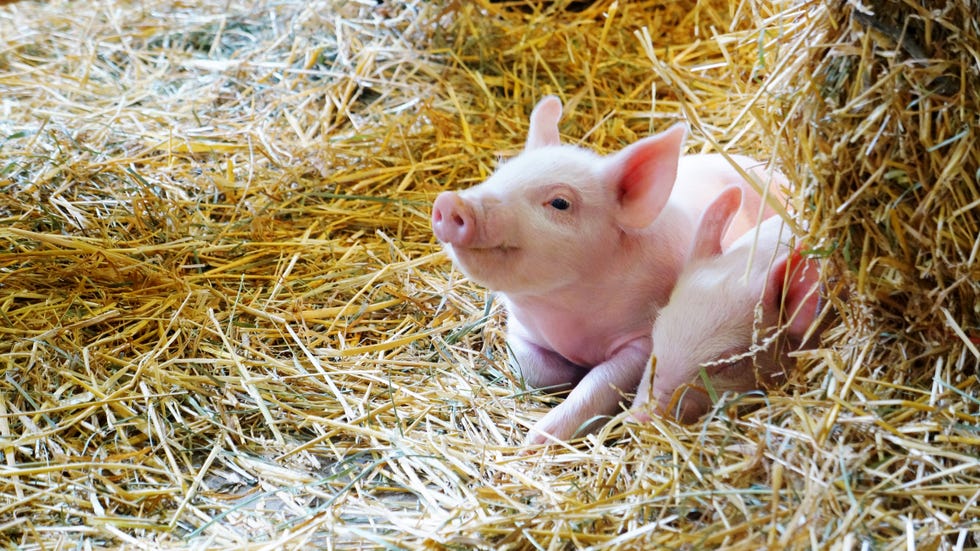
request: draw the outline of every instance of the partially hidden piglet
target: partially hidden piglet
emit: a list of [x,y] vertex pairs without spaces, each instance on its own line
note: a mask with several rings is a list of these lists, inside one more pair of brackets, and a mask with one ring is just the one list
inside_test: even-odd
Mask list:
[[[651,352],[650,329],[659,308],[664,305],[684,262],[694,228],[703,206],[728,185],[747,185],[729,163],[713,156],[680,157],[686,127],[680,124],[604,157],[579,147],[560,144],[557,124],[561,114],[561,102],[553,95],[542,99],[532,112],[525,150],[500,166],[484,183],[460,192],[442,192],[434,202],[431,221],[434,233],[458,268],[471,279],[499,293],[508,314],[507,343],[515,363],[527,385],[537,388],[574,388],[565,400],[537,423],[525,440],[528,445],[568,439],[592,419],[617,412],[625,395],[635,391]],[[753,225],[761,205],[756,193],[754,213],[748,205],[739,215],[744,225]]]
[[723,191],[703,212],[691,247],[689,260],[677,281],[667,305],[661,309],[652,331],[653,354],[634,401],[634,418],[649,419],[647,401],[651,402],[656,413],[670,415],[683,422],[693,422],[712,407],[709,388],[718,395],[728,392],[740,393],[756,389],[782,375],[792,362],[787,354],[804,346],[819,309],[819,265],[816,260],[804,258],[788,245],[791,233],[780,217],[774,216],[763,221],[757,228],[744,233],[727,248],[723,247],[722,238],[731,219],[738,211],[743,191],[734,187]]

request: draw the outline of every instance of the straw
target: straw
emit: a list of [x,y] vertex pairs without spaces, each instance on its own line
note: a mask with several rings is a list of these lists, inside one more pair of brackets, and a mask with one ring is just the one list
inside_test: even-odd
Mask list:
[[[144,2],[87,6],[60,1],[2,3],[0,22],[0,543],[23,550],[68,548],[591,549],[966,549],[980,546],[980,414],[977,240],[980,155],[977,140],[980,32],[970,3],[725,1],[549,2]],[[428,207],[438,192],[475,185],[522,147],[533,103],[550,92],[563,98],[562,139],[606,154],[682,119],[691,124],[688,153],[722,151],[771,161],[791,182],[793,222],[821,259],[832,319],[817,349],[801,352],[791,381],[762,395],[724,396],[712,415],[689,427],[659,418],[641,426],[622,414],[592,434],[564,445],[524,451],[523,435],[562,398],[525,388],[508,366],[502,310],[491,294],[453,269],[430,232]]]

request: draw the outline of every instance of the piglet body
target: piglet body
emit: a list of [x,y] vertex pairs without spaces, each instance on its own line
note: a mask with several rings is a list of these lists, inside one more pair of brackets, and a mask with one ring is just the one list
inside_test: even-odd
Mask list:
[[[593,417],[615,413],[624,395],[636,390],[651,351],[650,330],[659,308],[665,304],[688,253],[691,237],[703,206],[729,184],[747,185],[727,162],[692,163],[679,157],[685,129],[679,125],[606,156],[559,142],[557,124],[562,108],[556,97],[546,97],[535,107],[524,152],[500,166],[486,182],[461,192],[444,192],[435,199],[432,215],[433,230],[458,268],[473,280],[499,293],[508,314],[508,345],[525,382],[533,387],[575,387],[564,402],[547,414],[530,432],[526,444],[544,443],[550,437],[566,440]],[[754,213],[740,212],[744,223],[751,224],[759,205]]]
[[674,288],[668,304],[661,309],[652,331],[654,367],[653,378],[648,365],[634,403],[635,416],[643,419],[646,401],[652,401],[657,413],[672,415],[684,422],[691,422],[708,411],[711,401],[702,381],[702,368],[716,393],[751,391],[781,373],[790,361],[787,354],[802,347],[811,324],[817,316],[819,268],[816,261],[804,259],[786,244],[791,235],[780,217],[771,217],[739,237],[725,249],[722,236],[729,221],[739,208],[741,190],[732,188],[723,192],[703,213],[691,247],[691,255]]

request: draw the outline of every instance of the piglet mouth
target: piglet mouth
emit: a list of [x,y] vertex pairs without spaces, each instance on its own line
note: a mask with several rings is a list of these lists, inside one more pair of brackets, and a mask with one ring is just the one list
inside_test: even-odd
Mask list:
[[457,245],[452,245],[453,252],[457,257],[462,256],[482,257],[483,256],[505,256],[513,254],[517,252],[519,248],[507,245],[487,246],[469,246],[465,247]]
[[469,246],[465,247],[459,246],[454,246],[454,249],[458,251],[463,250],[477,252],[509,252],[518,250],[518,247],[507,245],[496,245],[494,246]]
[[495,287],[494,283],[499,283],[500,278],[511,271],[516,261],[516,255],[520,249],[514,247],[506,246],[484,247],[463,247],[455,246],[447,246],[447,252],[459,269],[470,278],[488,287]]

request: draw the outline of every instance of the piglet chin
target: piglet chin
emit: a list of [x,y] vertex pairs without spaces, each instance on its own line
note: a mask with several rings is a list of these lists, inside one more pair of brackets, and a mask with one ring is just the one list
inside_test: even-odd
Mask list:
[[469,275],[477,275],[473,272],[484,272],[488,271],[499,272],[505,269],[498,263],[506,261],[518,253],[519,249],[515,247],[502,246],[494,247],[465,247],[453,246],[451,254],[461,269]]
[[471,280],[497,293],[506,295],[509,299],[538,298],[549,296],[558,289],[568,285],[569,273],[560,266],[540,262],[528,256],[527,250],[517,247],[501,246],[489,248],[455,248],[447,251],[453,259],[455,266]]
[[447,251],[459,269],[471,279],[493,290],[502,290],[499,285],[495,285],[496,280],[512,275],[506,266],[512,263],[512,259],[521,251],[516,247],[505,246],[489,247],[465,247],[446,245]]

